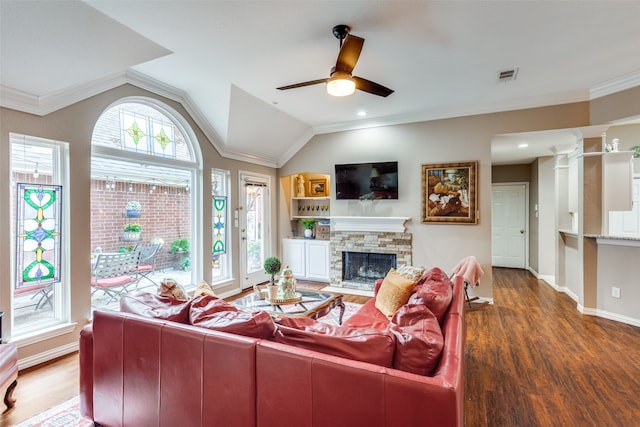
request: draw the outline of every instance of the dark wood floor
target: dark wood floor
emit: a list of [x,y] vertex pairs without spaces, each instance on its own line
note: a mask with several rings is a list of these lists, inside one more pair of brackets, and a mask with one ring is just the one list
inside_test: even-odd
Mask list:
[[466,426],[640,426],[640,328],[596,317],[581,315],[576,308],[576,302],[566,295],[555,291],[523,270],[494,268],[494,305],[474,305],[466,314],[467,324],[465,407]]
[[[494,305],[476,304],[466,312],[467,326],[465,406],[465,425],[470,427],[483,426],[599,426],[640,426],[640,328],[580,314],[576,309],[576,303],[567,296],[557,292],[525,271],[494,268]],[[0,427],[13,425],[68,399],[78,393],[78,356],[73,354],[45,365],[20,372],[16,393],[17,407],[0,415]],[[345,300],[362,303],[366,297],[345,296]],[[321,285],[304,283],[305,288],[318,289]]]

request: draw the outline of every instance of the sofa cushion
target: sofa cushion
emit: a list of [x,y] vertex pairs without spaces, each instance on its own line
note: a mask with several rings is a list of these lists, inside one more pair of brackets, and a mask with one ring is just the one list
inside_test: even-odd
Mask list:
[[393,368],[421,375],[431,375],[437,366],[441,356],[444,343],[442,332],[436,316],[424,305],[412,305],[406,304],[397,311],[391,321],[390,330],[396,335],[396,349],[393,364]]
[[344,322],[342,326],[354,328],[367,328],[379,330],[387,330],[389,323],[389,318],[385,316],[382,312],[375,307],[375,300],[373,297],[360,307],[357,312]]
[[453,295],[453,285],[447,275],[440,268],[434,268],[425,273],[420,283],[415,286],[414,292],[408,300],[408,304],[415,305],[425,305],[434,313],[441,326],[444,317],[450,305]]
[[396,269],[397,273],[406,278],[412,280],[416,283],[422,277],[425,271],[425,267],[417,267],[405,264],[397,267]]
[[383,331],[372,329],[330,325],[306,318],[285,317],[278,320],[277,329],[274,341],[349,359],[362,361],[391,368],[395,347],[395,341],[394,334],[387,330]]
[[275,325],[270,315],[263,311],[245,311],[239,310],[233,305],[215,297],[207,296],[199,296],[192,300],[189,317],[192,325],[225,332],[256,338],[272,338],[275,332]]
[[149,318],[153,318],[172,321],[185,324],[189,324],[189,318],[190,302],[176,299],[171,297],[157,295],[147,292],[136,292],[123,295],[120,300],[120,311],[134,314]]
[[379,290],[376,297],[375,307],[388,317],[392,317],[397,310],[408,301],[416,281],[401,276],[395,269],[391,268],[385,277]]

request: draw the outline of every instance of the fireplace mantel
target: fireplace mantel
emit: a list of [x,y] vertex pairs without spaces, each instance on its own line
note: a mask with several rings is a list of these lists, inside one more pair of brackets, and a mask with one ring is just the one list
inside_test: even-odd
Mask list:
[[338,231],[365,232],[394,232],[405,233],[405,222],[411,218],[407,217],[375,217],[353,216],[331,216],[331,231]]

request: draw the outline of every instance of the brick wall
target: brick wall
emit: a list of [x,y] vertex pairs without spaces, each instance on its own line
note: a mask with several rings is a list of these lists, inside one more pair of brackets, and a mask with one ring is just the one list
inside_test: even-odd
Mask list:
[[[173,258],[170,250],[172,241],[181,238],[189,238],[190,222],[191,218],[189,197],[185,192],[184,188],[168,187],[157,185],[154,192],[150,192],[151,186],[147,184],[131,184],[131,191],[129,182],[116,182],[114,189],[108,188],[105,180],[92,180],[91,207],[91,247],[92,251],[99,247],[105,252],[116,252],[122,246],[135,245],[136,242],[124,242],[123,225],[132,222],[136,222],[142,225],[142,230],[140,242],[149,242],[155,238],[160,238],[164,241],[164,245],[156,258],[156,269],[171,268]],[[137,200],[142,207],[141,217],[137,218],[127,218],[125,207],[129,200]]]

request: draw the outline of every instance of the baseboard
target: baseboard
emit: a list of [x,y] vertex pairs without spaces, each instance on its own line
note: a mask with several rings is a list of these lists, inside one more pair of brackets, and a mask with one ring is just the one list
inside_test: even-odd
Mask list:
[[18,360],[18,365],[20,370],[41,364],[42,363],[70,354],[79,350],[79,340],[74,341],[74,342],[40,353],[27,357]]
[[374,295],[373,291],[361,290],[348,288],[329,286],[321,289],[321,291],[336,293],[362,296],[373,297]]
[[577,303],[576,307],[580,314],[598,317],[627,324],[638,327],[640,327],[640,319],[635,318],[594,308],[587,308],[580,304],[578,296],[566,287],[559,286],[554,283],[550,283],[545,280],[546,283],[555,290],[566,294]]

